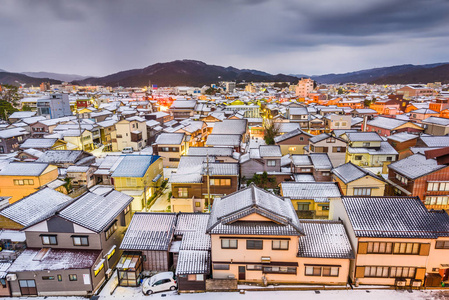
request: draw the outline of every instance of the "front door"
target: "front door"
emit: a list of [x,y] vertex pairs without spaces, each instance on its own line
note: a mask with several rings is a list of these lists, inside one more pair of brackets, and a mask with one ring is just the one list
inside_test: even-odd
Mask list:
[[36,295],[37,297],[37,290],[35,282],[35,280],[19,280],[19,284],[22,296],[29,295]]
[[246,280],[245,266],[239,266],[238,269],[238,279],[241,280]]

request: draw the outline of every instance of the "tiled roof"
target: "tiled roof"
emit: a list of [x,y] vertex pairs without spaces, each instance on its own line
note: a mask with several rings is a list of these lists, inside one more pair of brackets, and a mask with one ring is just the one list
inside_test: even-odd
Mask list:
[[56,163],[75,163],[78,158],[80,157],[83,152],[84,151],[78,150],[47,150],[49,151],[45,151],[43,155],[37,160],[37,162]]
[[400,132],[387,137],[388,140],[392,140],[398,142],[403,142],[408,141],[410,140],[419,138],[419,136],[417,135],[412,134],[405,132]]
[[291,157],[293,165],[298,166],[313,166],[313,164],[309,156],[304,154],[300,154],[302,155],[291,155]]
[[436,238],[440,236],[449,236],[449,216],[446,212],[428,211],[421,201],[418,197],[342,197],[342,201],[352,227],[357,237],[401,238]]
[[395,119],[396,118],[378,117],[374,119],[367,122],[367,125],[373,126],[375,127],[387,129],[392,130],[398,127],[407,123],[407,121]]
[[176,214],[172,213],[143,213],[139,212],[134,214],[120,246],[120,249],[125,250],[145,250],[168,251],[175,230],[176,220]]
[[50,139],[38,138],[30,138],[20,145],[20,148],[24,149],[31,148],[39,148],[37,149],[45,148],[49,148],[53,146],[56,143],[57,139],[55,138]]
[[180,145],[182,142],[185,134],[183,133],[161,133],[157,138],[155,142],[156,144],[161,145]]
[[379,148],[374,148],[354,147],[348,147],[347,152],[352,154],[363,153],[368,153],[371,155],[396,155],[399,153],[387,142],[381,142]]
[[180,213],[178,216],[175,232],[176,236],[182,235],[182,239],[181,243],[180,250],[210,250],[211,246],[210,235],[206,234],[206,230],[210,214],[192,213]]
[[338,187],[337,183],[333,182],[295,182],[282,182],[281,184],[282,196],[292,199],[300,199],[329,198],[337,198],[341,197],[340,191]]
[[421,139],[427,147],[448,147],[449,145],[449,136],[421,136]]
[[207,274],[211,271],[209,269],[210,261],[210,255],[209,251],[187,250],[181,250],[178,257],[176,271],[176,275],[185,274]]
[[449,126],[449,119],[445,118],[435,117],[428,117],[421,122],[426,123],[427,123],[444,126]]
[[133,198],[123,193],[114,190],[107,194],[99,195],[91,192],[87,192],[81,196],[76,200],[59,212],[60,216],[88,229],[99,232],[105,229],[131,202]]
[[232,156],[233,150],[232,148],[224,147],[190,147],[188,153],[189,156],[204,156],[208,155],[213,156]]
[[[290,200],[281,198],[257,187],[253,183],[247,188],[221,198],[215,199],[208,225],[207,231],[213,234],[241,234],[245,235],[250,234],[261,235],[265,234],[276,235],[302,235],[303,231],[298,221],[297,216]],[[254,213],[257,213],[275,222],[264,221],[258,222],[253,222],[237,221],[243,217]]]
[[71,197],[56,191],[49,188],[44,188],[14,203],[0,211],[0,215],[5,217],[25,227],[32,225],[53,215],[57,211],[65,205],[66,205],[73,200]]
[[302,220],[300,221],[304,228],[305,236],[299,237],[299,245],[298,256],[301,257],[324,258],[339,258],[352,259],[355,257],[344,226],[341,222],[330,221],[326,220]]
[[260,157],[282,157],[280,146],[276,145],[261,145],[259,148]]
[[209,146],[239,146],[242,138],[243,137],[239,134],[210,134],[207,138],[206,145]]
[[33,162],[26,162],[18,163],[20,162],[15,162],[4,166],[0,172],[0,176],[38,176],[42,174],[42,173],[49,165],[45,163]]
[[378,141],[382,141],[382,139],[377,133],[373,132],[348,132],[350,133],[346,133],[346,134],[348,138],[351,142],[359,142]]
[[154,155],[126,155],[121,161],[113,173],[111,177],[143,177],[150,166],[160,158],[160,156]]
[[241,135],[245,133],[247,129],[247,121],[248,120],[245,119],[241,120],[224,120],[220,122],[215,123],[212,133],[213,135],[218,134],[232,135],[235,134]]
[[309,156],[316,170],[328,170],[332,169],[333,165],[328,156],[327,153],[311,153]]
[[316,143],[320,141],[324,140],[330,137],[330,135],[326,133],[322,133],[322,134],[315,136],[309,139],[310,142],[312,143]]
[[446,165],[438,165],[436,159],[426,159],[425,155],[419,154],[416,154],[400,160],[389,165],[388,168],[393,170],[411,179],[415,179],[425,175],[447,167]]
[[341,165],[336,168],[333,169],[332,172],[334,174],[346,184],[353,181],[363,177],[366,176],[371,176],[376,178],[380,180],[382,180],[381,178],[376,176],[375,174],[370,171],[357,166],[350,162],[347,163],[342,165]]

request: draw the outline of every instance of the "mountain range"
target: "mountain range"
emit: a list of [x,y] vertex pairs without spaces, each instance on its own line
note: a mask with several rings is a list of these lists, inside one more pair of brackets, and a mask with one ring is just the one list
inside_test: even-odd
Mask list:
[[[249,69],[240,69],[233,67],[225,67],[207,64],[201,61],[189,60],[178,60],[170,62],[154,64],[144,68],[128,70],[101,77],[87,77],[78,75],[43,72],[34,72],[12,73],[0,69],[0,83],[18,85],[18,82],[36,86],[45,81],[54,84],[64,81],[70,81],[74,84],[84,85],[88,84],[95,85],[135,87],[147,86],[151,83],[160,86],[178,86],[182,85],[193,86],[200,86],[212,84],[221,81],[252,82],[287,82],[294,83],[300,78],[309,76],[303,74],[291,75],[278,74],[274,75],[261,71]],[[423,83],[438,82],[449,83],[449,63],[437,63],[424,65],[402,65],[387,67],[362,70],[348,73],[317,75],[309,77],[320,83],[360,83],[393,84]]]

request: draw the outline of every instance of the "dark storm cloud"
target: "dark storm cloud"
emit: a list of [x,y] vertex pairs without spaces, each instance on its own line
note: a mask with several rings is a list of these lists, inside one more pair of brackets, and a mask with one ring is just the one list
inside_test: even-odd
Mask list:
[[46,71],[100,75],[127,69],[143,67],[154,63],[186,58],[202,60],[208,63],[243,68],[253,68],[275,73],[323,73],[355,70],[367,67],[406,63],[426,63],[449,60],[446,49],[449,45],[449,1],[445,0],[269,0],[155,0],[0,0],[0,68],[15,71]]

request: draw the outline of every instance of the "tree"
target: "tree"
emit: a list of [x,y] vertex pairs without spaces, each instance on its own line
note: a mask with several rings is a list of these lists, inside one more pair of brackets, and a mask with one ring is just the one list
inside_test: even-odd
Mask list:
[[18,106],[18,102],[21,98],[21,96],[18,91],[18,87],[11,85],[2,85],[2,89],[0,93],[0,100],[2,100],[10,103],[14,106]]
[[208,88],[205,92],[205,94],[210,95],[214,95],[219,92],[219,90],[215,88],[212,87]]
[[66,190],[68,195],[72,190],[71,179],[72,178],[67,177],[63,180],[66,182],[62,185],[65,187]]
[[271,118],[267,118],[269,119],[264,119],[264,125],[263,123],[264,131],[264,139],[266,144],[269,145],[274,145],[275,143],[274,139],[279,133],[279,128],[278,124],[274,122]]
[[22,107],[22,111],[32,111],[32,108],[31,107],[27,105],[23,105]]
[[262,174],[254,174],[253,178],[252,178],[248,180],[247,181],[248,186],[249,184],[253,183],[257,186],[264,189],[269,188],[273,188],[276,186],[276,182],[274,178],[267,177],[269,176],[265,170]]
[[14,108],[10,102],[4,100],[0,100],[0,118],[6,120],[8,119],[8,115],[12,114],[14,112],[18,111],[18,109]]

